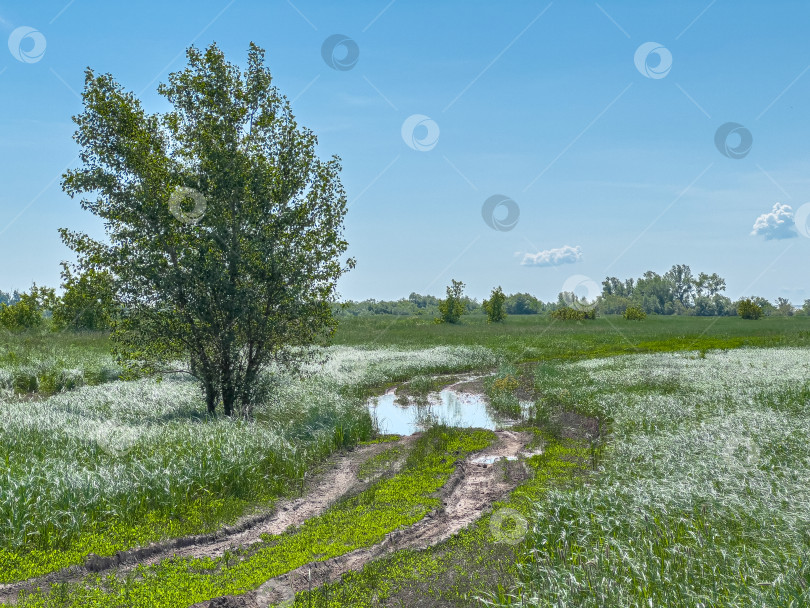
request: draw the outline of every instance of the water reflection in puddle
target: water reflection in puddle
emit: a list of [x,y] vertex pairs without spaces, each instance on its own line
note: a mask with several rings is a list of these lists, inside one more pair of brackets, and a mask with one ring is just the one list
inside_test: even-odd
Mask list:
[[405,406],[396,403],[397,395],[392,392],[369,400],[369,409],[372,416],[377,418],[381,433],[389,434],[408,435],[425,430],[430,425],[437,422],[456,427],[471,427],[495,430],[498,426],[495,419],[489,414],[484,395],[459,392],[448,388],[437,393],[431,393],[428,397],[428,405],[418,405],[412,402]]

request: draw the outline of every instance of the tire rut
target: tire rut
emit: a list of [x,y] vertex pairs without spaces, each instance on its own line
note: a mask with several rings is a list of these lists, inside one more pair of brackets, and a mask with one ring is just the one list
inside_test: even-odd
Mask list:
[[[100,573],[115,569],[121,575],[140,566],[148,566],[172,557],[220,557],[229,549],[249,546],[260,541],[263,534],[276,535],[321,514],[339,499],[358,493],[372,483],[373,479],[360,480],[359,473],[360,466],[369,459],[395,445],[408,445],[419,435],[410,435],[397,441],[366,445],[330,458],[325,468],[307,482],[303,496],[278,501],[271,512],[246,518],[233,526],[226,526],[212,533],[182,537],[118,552],[111,556],[88,555],[83,565],[75,565],[37,577],[14,583],[0,584],[0,604],[14,605],[21,590],[31,592],[39,588],[46,592],[52,584],[79,581],[91,573]],[[402,459],[393,464],[393,468],[405,464]]]
[[530,475],[525,467],[520,468],[521,473],[507,477],[502,467],[474,463],[482,457],[502,457],[517,458],[531,438],[531,433],[507,431],[495,431],[499,441],[486,449],[463,460],[438,493],[443,505],[412,526],[388,533],[383,541],[371,547],[356,550],[324,561],[310,563],[268,580],[256,590],[237,596],[225,596],[195,604],[189,608],[265,608],[269,605],[286,605],[291,602],[297,592],[335,581],[347,572],[359,570],[367,563],[403,549],[425,549],[446,540],[485,514],[497,500],[501,499]]

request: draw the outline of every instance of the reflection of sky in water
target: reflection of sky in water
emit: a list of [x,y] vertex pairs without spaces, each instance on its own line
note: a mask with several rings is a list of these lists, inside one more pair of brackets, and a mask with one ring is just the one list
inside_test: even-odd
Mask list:
[[444,390],[437,394],[433,393],[429,397],[429,406],[418,407],[414,405],[403,406],[395,403],[396,394],[386,394],[369,400],[370,413],[377,416],[381,433],[407,435],[424,430],[424,426],[420,422],[420,412],[450,426],[483,428],[494,430],[497,424],[487,410],[486,404],[482,395],[460,393],[450,390]]

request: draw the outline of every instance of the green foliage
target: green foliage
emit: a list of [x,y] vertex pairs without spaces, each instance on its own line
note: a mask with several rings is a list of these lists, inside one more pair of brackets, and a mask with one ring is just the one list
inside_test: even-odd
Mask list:
[[615,277],[608,277],[602,282],[603,288],[602,297],[610,296],[629,297],[633,294],[635,282],[632,278],[628,279],[623,282]]
[[573,321],[591,320],[596,318],[596,313],[595,309],[579,309],[563,306],[551,312],[551,316],[554,320]]
[[603,294],[599,298],[597,307],[600,313],[604,315],[623,314],[628,307],[635,306],[630,298],[625,296],[609,294],[607,295]]
[[41,326],[43,322],[42,314],[40,310],[25,299],[12,305],[8,305],[4,303],[0,304],[0,326],[6,329],[13,330],[20,330],[29,329]]
[[506,298],[500,286],[492,290],[489,300],[484,300],[482,305],[487,314],[487,318],[488,322],[499,322],[504,320],[507,315],[504,305]]
[[779,316],[774,314],[776,310],[773,305],[767,299],[760,296],[752,296],[749,298],[740,298],[734,305],[734,310],[739,316],[739,306],[742,302],[747,301],[763,310],[759,315],[763,317]]
[[446,299],[440,301],[438,308],[440,316],[436,321],[447,323],[457,323],[462,315],[467,314],[467,309],[464,302],[464,297],[463,290],[465,286],[461,281],[452,280],[451,285],[446,288]]
[[641,320],[645,319],[647,315],[645,311],[638,307],[632,306],[628,306],[623,313],[623,317],[628,320]]
[[73,274],[67,264],[63,263],[62,279],[64,292],[54,308],[52,317],[54,329],[63,329],[93,331],[106,331],[111,328],[115,311],[112,279],[107,273],[90,268],[78,275]]
[[742,318],[752,320],[760,319],[763,315],[763,308],[750,299],[742,299],[737,305],[737,314]]
[[22,395],[35,393],[44,396],[86,385],[98,384],[119,378],[120,370],[111,356],[109,340],[106,334],[84,333],[56,333],[43,329],[6,333],[0,342],[0,390]]
[[545,307],[537,298],[527,293],[517,293],[506,296],[505,307],[507,314],[516,315],[537,314]]
[[[434,296],[412,293],[407,300],[403,298],[393,301],[371,299],[360,301],[347,301],[333,305],[334,315],[342,317],[349,317],[379,315],[406,316],[428,316],[432,317],[438,314],[438,307],[440,300]],[[467,298],[463,298],[468,310],[473,310],[479,307]]]
[[633,306],[658,315],[689,314],[700,316],[727,316],[735,314],[730,300],[720,293],[726,289],[725,280],[716,273],[709,274],[701,272],[697,277],[693,276],[690,266],[683,264],[675,264],[663,276],[650,270],[637,280],[628,279],[623,282],[615,277],[608,277],[602,282],[603,289],[598,306],[602,314],[622,314],[628,306]]
[[734,314],[735,310],[733,305],[730,299],[719,294],[715,294],[711,296],[705,295],[698,295],[694,300],[694,306],[689,312],[697,316],[728,316]]
[[339,261],[348,246],[342,235],[347,199],[338,175],[341,169],[338,157],[322,162],[316,155],[314,133],[297,125],[288,102],[272,84],[262,50],[251,43],[246,71],[228,62],[214,43],[203,52],[191,46],[187,51],[188,67],[172,74],[158,90],[172,108],[164,114],[147,114],[134,94],[125,91],[109,74],[99,75],[87,69],[83,95],[84,111],[75,118],[83,165],[64,174],[63,188],[71,197],[90,193],[81,206],[104,221],[108,242],[101,243],[84,234],[61,230],[63,241],[79,255],[79,267],[106,273],[114,279],[115,302],[126,312],[115,324],[113,336],[119,358],[133,370],[174,369],[174,361],[183,359],[204,390],[208,412],[214,414],[220,402],[226,414],[249,413],[251,404],[260,397],[259,370],[272,362],[294,365],[308,352],[301,347],[326,340],[336,326],[329,301],[334,299],[336,281],[353,263]]
[[14,304],[0,303],[0,327],[13,331],[17,331],[41,327],[45,322],[44,315],[53,309],[57,300],[54,289],[42,287],[33,284],[29,292],[20,294],[15,292],[17,300]]
[[793,316],[795,312],[793,306],[790,301],[785,298],[779,297],[777,299],[774,314],[778,316]]
[[647,312],[662,315],[675,313],[674,297],[675,295],[675,285],[670,281],[652,271],[647,271],[636,283],[634,291],[633,300],[642,308]]
[[5,291],[0,290],[0,304],[14,304],[20,300],[20,293],[16,290],[13,291],[13,293],[3,292]]
[[523,418],[523,412],[516,392],[520,385],[518,369],[512,365],[505,365],[500,367],[495,375],[489,377],[484,380],[485,392],[489,400],[492,410],[512,420],[519,420]]

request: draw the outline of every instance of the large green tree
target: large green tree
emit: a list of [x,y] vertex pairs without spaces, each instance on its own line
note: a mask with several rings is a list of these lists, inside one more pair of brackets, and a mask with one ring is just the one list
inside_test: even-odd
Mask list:
[[115,301],[125,313],[114,324],[113,337],[119,357],[130,365],[149,371],[166,371],[179,359],[188,361],[186,369],[201,382],[209,413],[215,413],[220,402],[226,414],[249,413],[256,398],[262,368],[273,361],[294,364],[309,350],[303,347],[320,341],[332,333],[335,325],[329,302],[335,298],[335,282],[354,262],[340,259],[348,246],[342,235],[347,200],[339,178],[340,165],[337,156],[323,162],[316,155],[314,134],[296,123],[288,102],[272,84],[262,50],[251,43],[245,71],[227,61],[218,46],[187,50],[188,67],[171,75],[157,90],[173,108],[166,113],[150,114],[109,75],[87,71],[83,95],[84,111],[74,119],[78,126],[75,138],[81,147],[81,167],[64,174],[63,187],[69,195],[95,194],[81,201],[82,207],[103,219],[108,237],[102,242],[79,233],[62,230],[63,240],[78,254],[80,266],[110,274]]

